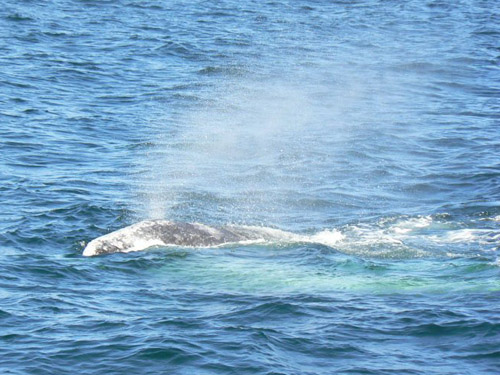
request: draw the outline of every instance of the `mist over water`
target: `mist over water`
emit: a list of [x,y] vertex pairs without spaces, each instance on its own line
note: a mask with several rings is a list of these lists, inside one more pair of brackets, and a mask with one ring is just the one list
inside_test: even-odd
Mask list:
[[196,193],[208,199],[187,199],[201,218],[194,216],[190,219],[203,220],[207,209],[215,221],[231,220],[252,223],[278,220],[277,224],[283,221],[280,217],[286,209],[278,202],[270,200],[268,194],[279,195],[284,201],[291,192],[304,190],[306,184],[312,184],[314,176],[308,176],[306,165],[322,146],[318,136],[338,133],[329,138],[338,138],[342,136],[342,120],[338,117],[336,123],[330,122],[335,103],[330,106],[313,97],[318,87],[309,89],[295,80],[286,82],[284,78],[254,80],[241,76],[232,79],[239,81],[226,82],[222,88],[215,88],[182,118],[177,120],[187,125],[173,134],[161,135],[145,159],[150,174],[146,178],[152,182],[145,187],[146,209],[145,217],[163,217],[176,214],[176,206],[185,194]]
[[[389,97],[399,90],[404,94],[402,85],[369,76],[363,68],[352,72],[346,67],[316,67],[304,66],[290,72],[251,74],[245,71],[216,82],[198,97],[186,112],[169,119],[159,117],[150,133],[152,147],[148,149],[146,155],[139,155],[140,168],[148,173],[138,179],[142,208],[141,218],[162,218],[177,214],[175,207],[183,200],[183,196],[194,192],[214,199],[214,205],[210,205],[211,200],[185,198],[196,213],[190,220],[206,219],[207,212],[218,221],[270,222],[276,225],[287,225],[288,203],[297,201],[298,194],[319,196],[313,188],[322,188],[324,194],[340,194],[354,179],[361,189],[373,194],[374,179],[367,167],[373,163],[362,149],[357,150],[371,134],[381,132],[376,138],[383,136],[387,122],[397,116],[392,113],[399,106],[397,113],[409,116],[402,104]],[[392,124],[395,137],[402,131]],[[310,167],[319,169],[322,173],[311,173]]]
[[[496,1],[219,1],[60,1],[54,2],[7,1],[0,11],[0,198],[0,372],[16,374],[126,374],[422,374],[489,374],[498,373],[500,284],[499,93],[499,20]],[[80,255],[89,240],[136,222],[153,218],[217,225],[252,225],[264,232],[286,230],[278,240],[246,242],[210,248],[170,247],[92,258]]]

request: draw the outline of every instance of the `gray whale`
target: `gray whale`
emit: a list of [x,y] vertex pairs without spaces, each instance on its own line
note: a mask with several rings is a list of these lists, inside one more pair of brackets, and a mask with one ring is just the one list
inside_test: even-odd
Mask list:
[[93,256],[121,252],[127,252],[144,250],[153,247],[172,246],[195,247],[213,247],[231,243],[276,241],[293,242],[311,242],[309,237],[271,228],[248,226],[229,225],[223,226],[209,226],[197,223],[182,223],[163,220],[145,220],[97,238],[89,242],[83,252],[83,256]]

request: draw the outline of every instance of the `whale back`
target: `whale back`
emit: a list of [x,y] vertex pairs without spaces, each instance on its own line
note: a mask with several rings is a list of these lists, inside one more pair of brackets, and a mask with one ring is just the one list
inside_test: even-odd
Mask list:
[[120,252],[126,252],[142,250],[150,247],[175,245],[179,246],[208,247],[238,241],[254,239],[255,235],[249,230],[233,228],[213,227],[196,223],[180,223],[163,220],[148,220],[121,229],[90,241],[84,250],[83,256],[92,256]]

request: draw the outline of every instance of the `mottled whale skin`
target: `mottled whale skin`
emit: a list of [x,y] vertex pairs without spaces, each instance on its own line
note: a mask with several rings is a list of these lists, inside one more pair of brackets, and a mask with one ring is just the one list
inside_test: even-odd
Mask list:
[[94,256],[122,252],[128,252],[144,250],[151,247],[170,246],[203,247],[211,247],[231,243],[247,241],[300,240],[303,236],[275,229],[258,227],[230,225],[215,227],[197,223],[183,223],[164,220],[146,220],[99,237],[89,242],[83,252],[83,256]]

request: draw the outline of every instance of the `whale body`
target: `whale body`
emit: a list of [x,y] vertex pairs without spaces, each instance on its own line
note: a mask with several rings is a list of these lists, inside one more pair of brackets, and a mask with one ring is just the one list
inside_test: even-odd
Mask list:
[[97,238],[89,242],[83,252],[83,256],[93,256],[121,252],[128,252],[144,250],[153,247],[172,246],[195,247],[213,247],[231,243],[273,241],[299,241],[306,240],[305,236],[298,235],[293,233],[270,228],[232,225],[220,226],[209,226],[197,223],[182,223],[163,220],[147,220],[129,226]]

